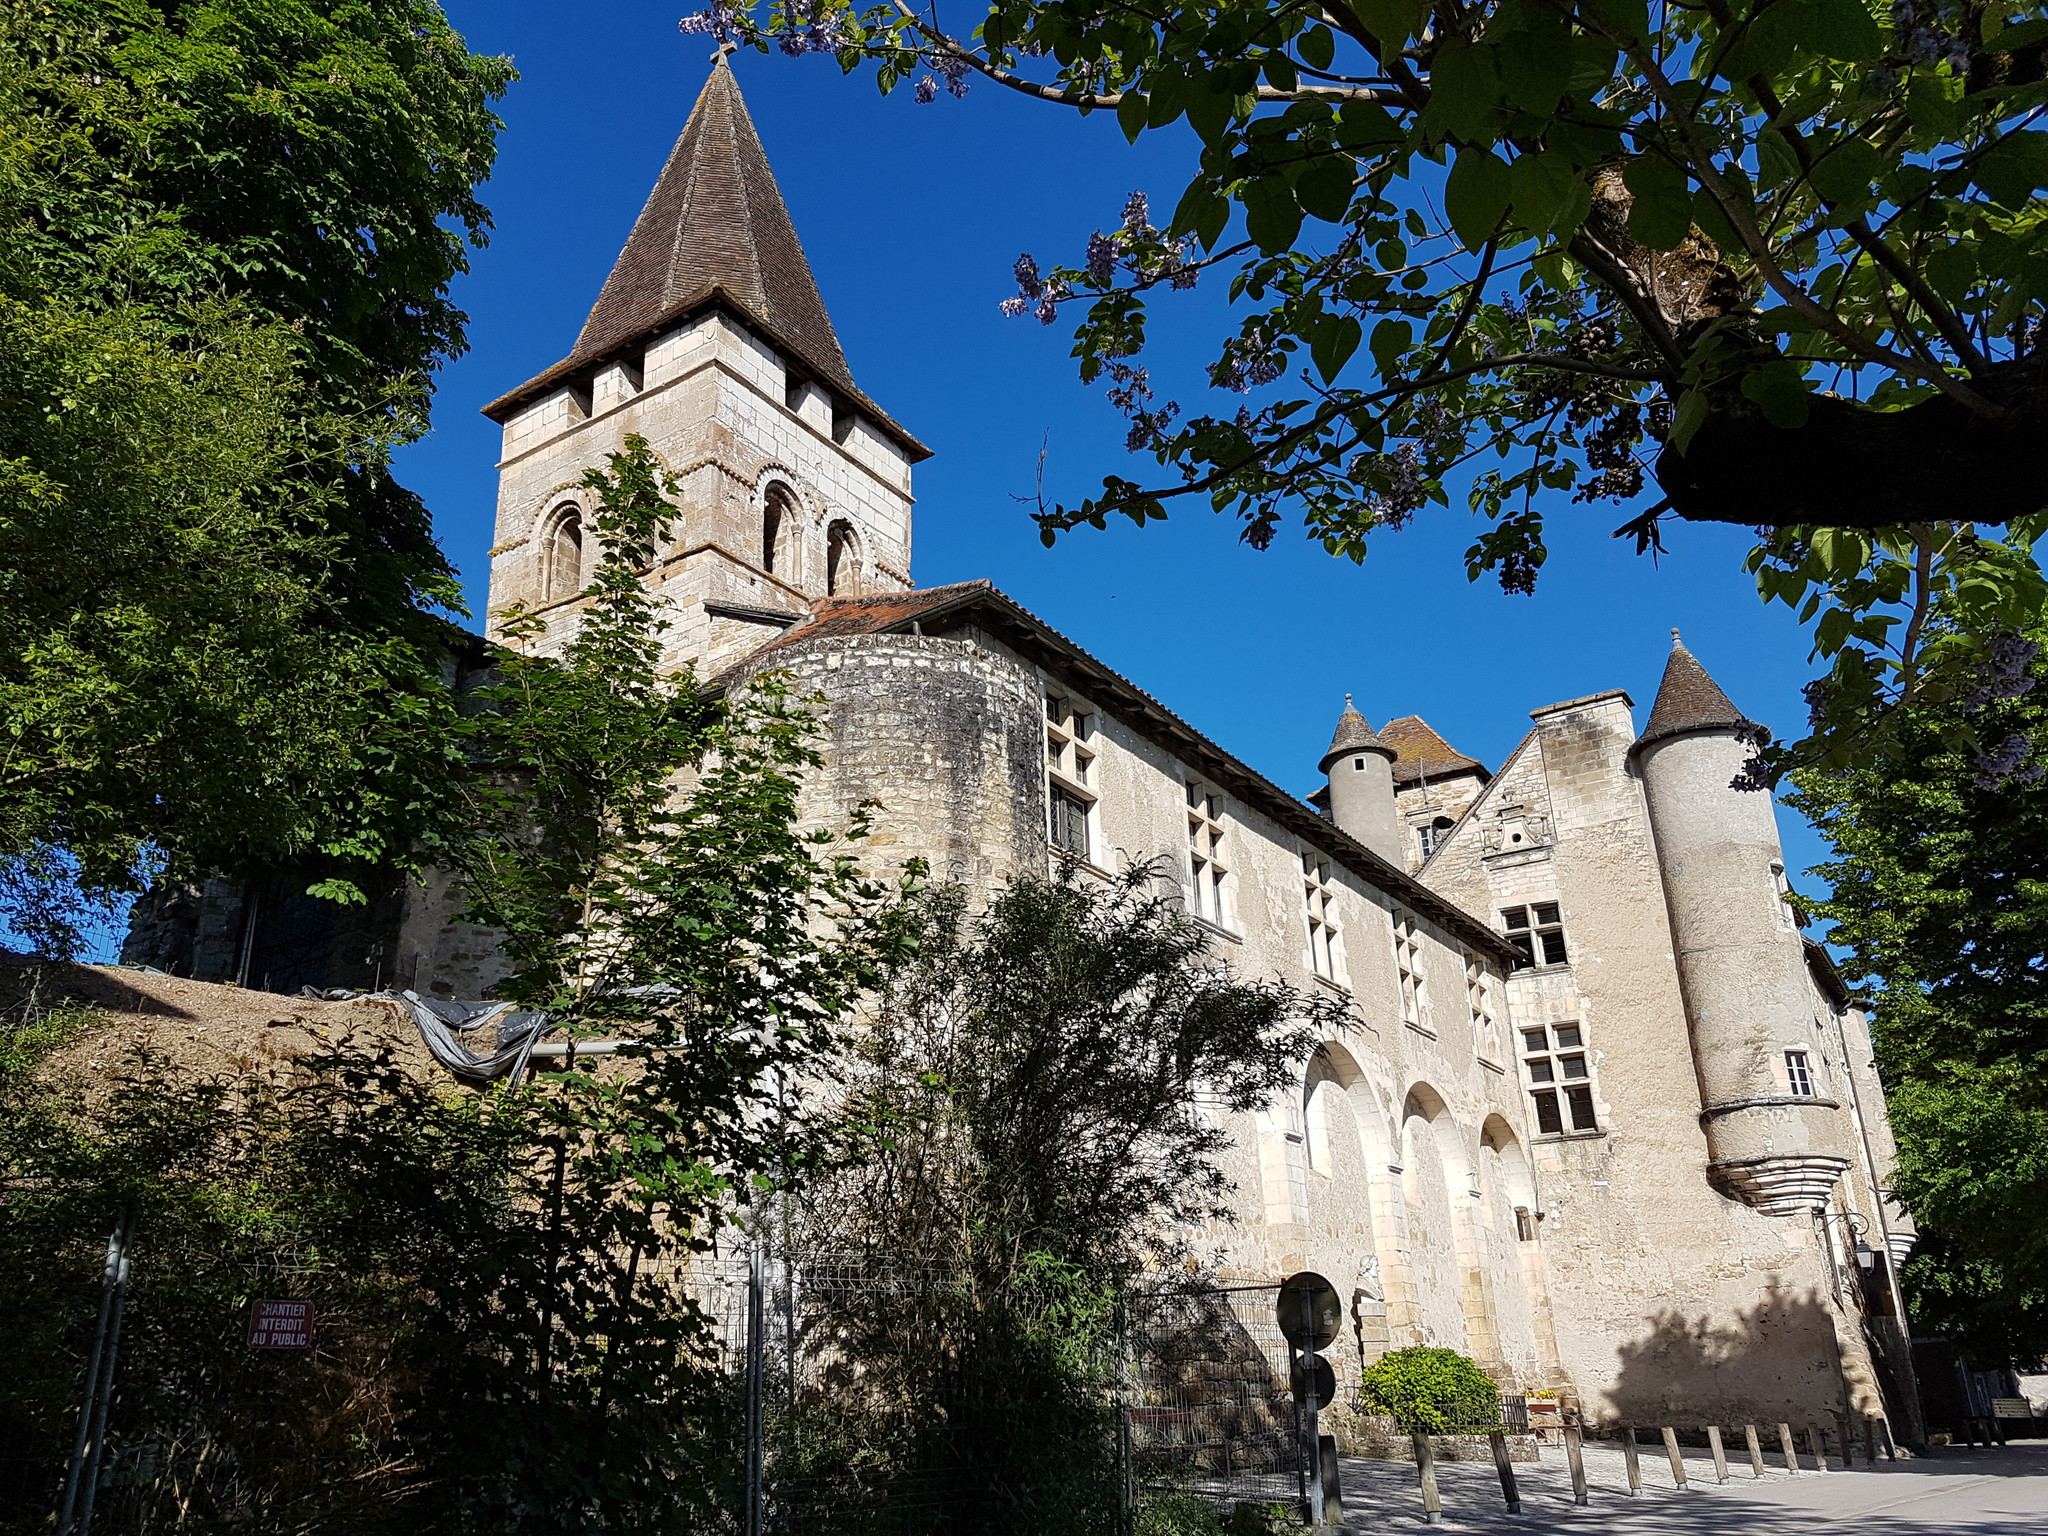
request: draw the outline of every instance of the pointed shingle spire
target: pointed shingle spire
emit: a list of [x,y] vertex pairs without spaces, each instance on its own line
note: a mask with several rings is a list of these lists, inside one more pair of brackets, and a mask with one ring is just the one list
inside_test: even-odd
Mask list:
[[872,418],[921,460],[928,451],[868,399],[854,383],[830,317],[726,55],[721,52],[567,359],[484,409],[494,420],[612,355],[624,353],[692,312],[720,299],[741,312],[757,332],[808,374]]
[[1741,713],[1682,642],[1675,628],[1669,660],[1646,727],[1635,746],[1697,730],[1719,728],[1754,731],[1759,728]]
[[1363,751],[1376,752],[1392,760],[1397,756],[1396,750],[1387,745],[1372,729],[1368,721],[1354,708],[1351,695],[1347,694],[1345,708],[1339,719],[1331,744],[1319,764],[1319,771],[1327,773],[1330,762],[1348,754]]
[[834,328],[726,56],[721,53],[586,323],[572,356],[593,356],[659,325],[665,319],[720,288],[828,384],[851,393],[855,389]]

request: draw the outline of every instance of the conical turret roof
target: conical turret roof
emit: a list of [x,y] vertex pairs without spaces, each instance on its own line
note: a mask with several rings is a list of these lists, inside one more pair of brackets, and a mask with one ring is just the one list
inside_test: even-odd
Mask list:
[[1704,729],[1757,730],[1757,726],[1741,713],[1682,642],[1674,628],[1670,656],[1647,724],[1636,746],[1668,737]]
[[704,305],[720,300],[737,309],[759,333],[825,386],[861,407],[921,458],[928,453],[856,387],[825,304],[727,57],[720,52],[678,139],[567,359],[485,409],[492,417],[562,383],[568,376],[637,345]]
[[1331,744],[1319,764],[1319,771],[1326,773],[1331,762],[1347,754],[1363,751],[1377,752],[1392,760],[1397,756],[1395,749],[1387,745],[1372,729],[1368,721],[1353,706],[1351,696],[1347,694],[1345,708],[1339,719]]

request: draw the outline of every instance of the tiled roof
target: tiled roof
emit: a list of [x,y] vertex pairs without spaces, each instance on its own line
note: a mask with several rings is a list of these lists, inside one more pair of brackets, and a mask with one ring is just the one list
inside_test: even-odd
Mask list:
[[495,418],[585,369],[642,343],[687,315],[721,299],[829,389],[855,402],[921,458],[929,453],[856,387],[818,287],[731,69],[721,53],[568,358],[484,409]]
[[1468,946],[1511,960],[1512,953],[1494,930],[1348,834],[1194,729],[1155,699],[984,580],[920,590],[864,597],[819,599],[812,604],[812,618],[745,657],[722,676],[720,684],[755,670],[782,648],[805,640],[907,630],[914,624],[934,636],[971,622],[1036,663],[1060,673],[1102,707],[1117,709],[1124,721],[1175,752],[1188,765],[1413,908],[1444,926]]
[[1379,738],[1396,752],[1393,774],[1396,783],[1408,783],[1476,772],[1483,780],[1492,777],[1483,764],[1459,753],[1418,716],[1408,716],[1389,722],[1379,733]]
[[1701,729],[1728,728],[1751,731],[1758,728],[1739,711],[1680,640],[1674,629],[1672,650],[1648,721],[1635,746],[1639,747],[1659,739]]
[[1397,754],[1372,729],[1368,721],[1355,709],[1348,694],[1345,709],[1341,715],[1330,745],[1319,764],[1319,771],[1326,772],[1331,761],[1352,752],[1376,752],[1391,758]]

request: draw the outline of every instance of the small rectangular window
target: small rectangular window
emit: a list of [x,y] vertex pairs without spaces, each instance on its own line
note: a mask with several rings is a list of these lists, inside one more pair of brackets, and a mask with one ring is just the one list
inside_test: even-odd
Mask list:
[[1583,1054],[1568,1054],[1558,1058],[1559,1064],[1563,1077],[1569,1080],[1576,1079],[1583,1079],[1587,1077],[1586,1059]]
[[1542,903],[1501,910],[1504,933],[1518,955],[1517,970],[1568,963],[1568,952],[1562,928],[1559,904]]
[[1545,1057],[1531,1060],[1528,1064],[1529,1074],[1532,1081],[1542,1083],[1555,1081],[1553,1065],[1549,1058]]
[[1517,1206],[1515,1210],[1516,1227],[1518,1241],[1525,1242],[1535,1241],[1537,1236],[1536,1219],[1533,1213],[1526,1207]]
[[1536,1108],[1539,1131],[1545,1134],[1562,1134],[1563,1128],[1556,1092],[1552,1090],[1543,1090],[1532,1093]]
[[1576,1025],[1560,1025],[1555,1028],[1555,1038],[1557,1046],[1561,1049],[1579,1048],[1582,1044],[1581,1028]]
[[1786,1058],[1787,1074],[1791,1093],[1795,1096],[1814,1096],[1814,1091],[1807,1052],[1802,1051],[1787,1051]]
[[1524,1048],[1526,1052],[1537,1053],[1547,1049],[1545,1031],[1540,1028],[1523,1030]]
[[1585,1085],[1569,1085],[1563,1090],[1570,1107],[1573,1130],[1597,1130],[1591,1088]]
[[1088,858],[1090,852],[1088,830],[1088,804],[1063,788],[1055,787],[1051,791],[1051,841],[1057,849],[1083,859]]
[[1226,882],[1228,867],[1225,826],[1221,798],[1210,786],[1192,781],[1185,786],[1190,878],[1190,911],[1210,922],[1226,926],[1229,918]]
[[1303,887],[1308,936],[1308,960],[1310,969],[1317,975],[1333,981],[1339,980],[1341,954],[1336,916],[1335,887],[1330,864],[1312,851],[1304,851],[1302,858]]
[[1422,961],[1422,940],[1414,915],[1404,909],[1395,908],[1393,914],[1394,943],[1398,985],[1404,1023],[1429,1033],[1428,1010]]

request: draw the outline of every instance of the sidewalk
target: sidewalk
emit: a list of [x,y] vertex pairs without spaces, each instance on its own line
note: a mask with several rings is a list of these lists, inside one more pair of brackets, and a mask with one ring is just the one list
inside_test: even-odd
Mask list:
[[[1544,1446],[1540,1464],[1516,1464],[1523,1514],[1506,1515],[1496,1474],[1490,1463],[1437,1463],[1446,1529],[1473,1532],[1528,1532],[1555,1529],[1613,1532],[1620,1536],[1776,1536],[1836,1528],[1881,1536],[1943,1536],[1950,1532],[1990,1536],[2044,1536],[2048,1531],[2048,1444],[2027,1441],[1996,1449],[1943,1448],[1923,1457],[1868,1466],[1859,1457],[1852,1468],[1788,1475],[1775,1451],[1767,1455],[1765,1477],[1756,1480],[1738,1440],[1731,1456],[1729,1483],[1716,1486],[1711,1458],[1704,1448],[1684,1450],[1690,1488],[1678,1491],[1662,1443],[1640,1446],[1643,1491],[1629,1497],[1621,1448],[1598,1442],[1584,1449],[1590,1503],[1575,1507],[1563,1449]],[[1416,1468],[1411,1463],[1347,1460],[1341,1462],[1347,1533],[1425,1528]]]

